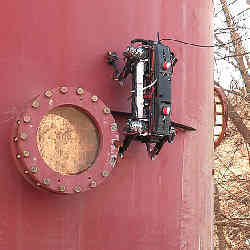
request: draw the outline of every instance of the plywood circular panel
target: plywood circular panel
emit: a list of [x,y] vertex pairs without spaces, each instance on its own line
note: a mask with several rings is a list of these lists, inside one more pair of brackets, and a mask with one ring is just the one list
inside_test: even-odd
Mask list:
[[66,194],[71,193],[78,193],[95,187],[104,180],[108,176],[115,165],[118,151],[117,144],[119,137],[117,130],[117,126],[110,112],[110,109],[97,97],[80,88],[66,86],[45,91],[31,102],[27,106],[19,115],[13,129],[11,146],[13,155],[18,168],[22,175],[33,185],[53,192]]

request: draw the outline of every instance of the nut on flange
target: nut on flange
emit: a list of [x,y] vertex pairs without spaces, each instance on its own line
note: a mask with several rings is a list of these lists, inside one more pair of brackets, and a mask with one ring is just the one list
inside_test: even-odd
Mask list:
[[117,130],[118,126],[117,127],[117,123],[112,123],[111,125],[111,129],[113,132]]
[[29,123],[31,121],[31,117],[27,115],[26,114],[23,118],[23,120],[25,123]]
[[28,158],[30,154],[29,151],[23,151],[23,156],[26,158]]
[[40,102],[38,100],[34,100],[36,101],[33,101],[32,106],[34,108],[39,108],[40,106]]
[[92,102],[97,102],[98,101],[98,97],[95,95],[91,97]]
[[60,90],[61,93],[66,94],[68,92],[68,88],[66,87],[61,87]]
[[102,172],[102,176],[104,177],[108,177],[109,176],[109,172],[105,170]]
[[76,193],[80,193],[81,191],[81,187],[80,186],[76,186],[75,188],[74,186],[74,190]]
[[49,185],[51,181],[50,180],[49,178],[45,178],[44,177],[43,182],[45,185]]
[[34,166],[31,168],[31,172],[34,174],[38,172],[38,167]]
[[53,92],[49,90],[47,90],[44,94],[47,98],[51,98],[53,96]]
[[91,181],[90,186],[91,188],[95,188],[97,185],[96,181],[92,180],[94,181]]
[[108,107],[104,107],[104,111],[103,109],[104,113],[105,114],[110,114],[111,112],[109,108]]
[[59,186],[58,189],[59,192],[65,192],[66,188],[65,186]]
[[82,95],[84,91],[83,90],[82,88],[77,88],[76,92],[78,95]]

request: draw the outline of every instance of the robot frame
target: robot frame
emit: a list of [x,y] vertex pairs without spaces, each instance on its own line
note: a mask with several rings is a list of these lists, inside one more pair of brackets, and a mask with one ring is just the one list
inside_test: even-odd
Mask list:
[[174,54],[169,47],[161,43],[158,32],[158,41],[147,40],[143,39],[134,39],[123,54],[125,62],[123,69],[120,72],[117,65],[118,57],[115,52],[108,52],[106,56],[107,63],[112,66],[114,70],[113,75],[113,80],[123,82],[130,73],[131,75],[132,86],[131,91],[131,114],[127,121],[125,131],[125,138],[122,145],[119,149],[119,155],[123,158],[125,152],[133,140],[139,141],[145,144],[148,153],[152,161],[159,153],[166,142],[173,143],[176,133],[175,128],[192,131],[194,128],[171,121],[171,114],[172,107],[171,98],[171,85],[173,70],[177,60]]

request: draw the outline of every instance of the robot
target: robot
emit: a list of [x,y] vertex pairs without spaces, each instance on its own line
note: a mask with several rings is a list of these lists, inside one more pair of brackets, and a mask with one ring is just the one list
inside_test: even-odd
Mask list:
[[132,140],[140,141],[145,144],[149,157],[153,160],[160,152],[163,146],[166,142],[173,143],[176,133],[175,127],[186,130],[196,130],[193,128],[171,121],[171,112],[172,108],[171,97],[171,83],[173,74],[173,70],[177,62],[177,59],[169,47],[161,43],[158,33],[158,41],[147,40],[143,39],[133,39],[123,54],[125,62],[125,64],[120,73],[117,66],[118,57],[115,52],[108,52],[106,56],[107,63],[112,66],[114,70],[113,75],[113,79],[121,83],[131,74],[132,87],[131,88],[131,112],[126,124],[125,131],[125,138],[122,145],[119,149],[119,154],[122,159]]

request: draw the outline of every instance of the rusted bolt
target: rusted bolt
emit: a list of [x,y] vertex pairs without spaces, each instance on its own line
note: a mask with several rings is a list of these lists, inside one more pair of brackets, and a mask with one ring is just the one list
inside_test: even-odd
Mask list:
[[117,130],[118,127],[116,123],[112,123],[111,125],[111,129],[113,132]]
[[21,157],[20,153],[19,155],[18,153],[16,156],[17,159],[20,159]]
[[44,94],[46,97],[51,98],[53,96],[53,92],[49,90],[47,90]]
[[92,180],[94,181],[91,181],[90,186],[91,188],[95,188],[97,185],[96,181]]
[[30,154],[29,151],[23,151],[23,155],[25,158],[29,157]]
[[19,141],[18,140],[18,137],[14,137],[13,140],[15,142]]
[[59,192],[65,192],[66,188],[65,186],[59,186],[58,189]]
[[17,125],[20,125],[21,123],[21,121],[19,120],[17,120]]
[[108,107],[104,107],[104,114],[110,114],[111,111],[110,110]]
[[82,88],[77,88],[76,92],[78,95],[82,95],[84,91],[83,90]]
[[76,186],[75,188],[74,186],[74,191],[77,193],[81,192],[81,187],[80,186]]
[[45,178],[44,177],[43,182],[45,185],[49,185],[51,181],[50,180],[49,178]]
[[29,123],[31,121],[31,117],[27,115],[23,117],[23,121],[26,123]]
[[36,101],[33,101],[32,106],[34,108],[39,108],[40,106],[40,102],[38,100],[34,100]]
[[97,102],[98,101],[98,97],[94,95],[94,96],[91,97],[92,102]]
[[20,138],[23,140],[26,140],[28,137],[27,133],[23,132],[20,134]]
[[34,174],[38,172],[38,167],[34,166],[31,168],[31,172]]
[[61,87],[60,90],[61,93],[66,94],[68,92],[68,88],[66,87]]
[[102,176],[104,177],[108,177],[109,176],[109,172],[105,170],[102,172]]
[[26,170],[25,169],[24,174],[29,174],[29,172],[30,171]]

